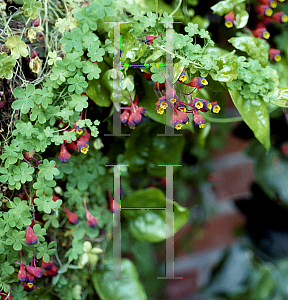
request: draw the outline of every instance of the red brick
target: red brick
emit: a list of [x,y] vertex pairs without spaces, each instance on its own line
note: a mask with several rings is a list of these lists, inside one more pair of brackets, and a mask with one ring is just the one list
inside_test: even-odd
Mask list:
[[248,162],[238,164],[233,166],[229,166],[226,168],[218,168],[215,173],[215,179],[213,182],[213,188],[215,195],[218,200],[229,199],[235,198],[235,196],[239,195],[244,194],[250,191],[251,185],[254,179],[253,167],[252,163],[248,161]]
[[245,223],[245,217],[237,213],[231,213],[229,214],[225,214],[216,216],[212,218],[207,221],[204,227],[204,233],[203,237],[199,239],[195,239],[192,241],[192,245],[195,251],[203,251],[215,248],[227,246],[231,243],[235,241],[235,238],[233,232],[234,228],[241,225]]
[[176,279],[168,280],[167,289],[167,295],[168,299],[166,300],[177,300],[180,298],[189,296],[192,294],[196,293],[199,287],[198,282],[198,270],[194,269],[196,270],[191,270],[188,272],[181,272],[181,274],[175,274],[175,277],[183,277],[183,279]]

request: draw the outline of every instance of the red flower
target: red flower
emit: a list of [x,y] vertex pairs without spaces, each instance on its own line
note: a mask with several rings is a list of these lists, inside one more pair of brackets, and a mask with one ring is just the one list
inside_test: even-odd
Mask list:
[[254,37],[258,38],[269,39],[270,35],[270,34],[265,27],[260,27],[262,28],[258,28],[252,31],[251,31],[254,36]]
[[65,145],[64,141],[61,146],[60,156],[59,154],[58,158],[61,163],[67,163],[69,160],[71,156],[71,155],[67,150],[65,146]]
[[27,227],[26,233],[26,237],[25,242],[29,245],[36,244],[37,242],[37,237],[33,231],[33,230],[29,224]]
[[27,279],[27,273],[26,273],[24,265],[22,261],[21,262],[20,269],[18,273],[18,277],[20,282],[26,281]]
[[79,221],[78,215],[69,211],[64,205],[62,205],[63,209],[64,209],[65,213],[66,214],[68,218],[68,222],[72,224],[72,225],[76,225]]
[[22,284],[24,288],[24,290],[29,291],[27,292],[32,292],[34,290],[35,286],[33,283],[30,283],[22,282]]
[[273,0],[258,0],[259,3],[264,5],[268,5],[272,8],[276,8],[277,6],[277,1]]
[[211,107],[212,105],[211,110],[211,112],[214,113],[219,113],[220,109],[220,107],[217,102],[211,102]]
[[256,6],[255,11],[259,14],[264,16],[268,16],[268,17],[272,16],[273,12],[269,5],[259,5],[261,6]]
[[70,154],[72,154],[77,148],[77,147],[74,141],[70,142],[72,143],[67,143],[66,146],[67,149]]
[[271,49],[273,48],[269,49],[270,60],[274,60],[274,61],[278,62],[282,59],[281,58],[280,50],[276,49]]
[[128,109],[125,109],[123,113],[120,115],[121,123],[127,123],[128,119],[130,114]]
[[50,276],[56,276],[58,272],[58,267],[53,264],[50,270],[48,270],[47,275]]
[[29,273],[38,278],[41,278],[42,274],[43,276],[43,272],[42,268],[38,267],[28,266],[30,265],[25,265],[26,268]]
[[90,227],[96,227],[98,223],[98,219],[93,216],[88,210],[86,204],[86,200],[84,197],[83,201],[85,209],[86,214],[87,224]]
[[27,278],[26,282],[29,283],[34,283],[35,281],[35,277],[31,274],[29,272]]
[[42,264],[41,265],[44,269],[48,271],[49,269],[50,271],[53,265],[51,261],[47,262],[44,261],[42,257]]
[[224,16],[225,20],[225,25],[228,29],[229,28],[233,27],[233,24],[235,24],[235,18],[233,9],[230,13]]
[[162,35],[161,33],[159,36],[155,37],[156,36],[146,35],[145,40],[144,42],[146,42],[144,43],[150,45],[154,40]]
[[201,89],[208,84],[208,81],[203,77],[195,77],[191,82],[187,83],[188,84],[182,83],[183,84],[188,85],[192,87],[196,87],[197,89]]
[[282,23],[286,23],[288,20],[288,16],[283,12],[280,12],[273,14],[274,15],[270,18],[272,19],[278,23],[280,24]]
[[205,126],[205,121],[203,117],[195,111],[194,114],[193,121],[194,119],[195,124],[199,126],[199,128],[204,128]]

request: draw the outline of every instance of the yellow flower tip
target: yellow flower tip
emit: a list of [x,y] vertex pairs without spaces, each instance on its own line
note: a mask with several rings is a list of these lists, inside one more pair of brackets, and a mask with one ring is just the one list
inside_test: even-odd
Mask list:
[[30,289],[31,288],[33,287],[33,283],[27,283],[27,285]]
[[268,8],[267,10],[266,8],[265,15],[269,17],[272,16],[273,12],[272,9]]
[[267,31],[266,30],[263,34],[263,36],[265,39],[269,39],[270,35],[271,34]]
[[84,147],[81,148],[81,153],[86,154],[88,152],[88,148]]
[[162,107],[160,108],[166,109],[167,107],[167,103],[166,102],[162,102],[160,106]]
[[230,21],[226,21],[225,24],[226,27],[229,28],[233,27],[233,23]]
[[132,129],[135,129],[135,126],[131,126],[128,128]]
[[201,84],[204,85],[208,85],[208,81],[204,78],[203,80],[202,78]]
[[288,21],[288,16],[287,15],[283,15],[281,18],[281,20],[284,24],[285,23]]
[[188,78],[184,75],[181,75],[179,79],[180,81],[185,82],[187,79]]
[[185,125],[189,125],[190,121],[189,119],[189,121],[185,123]]
[[180,107],[180,111],[181,111],[185,113],[186,111],[186,107]]
[[162,108],[158,108],[157,113],[159,114],[163,114],[164,113],[164,109]]
[[78,134],[82,134],[83,132],[83,130],[79,128],[79,129],[76,130],[77,135]]
[[207,106],[210,111],[212,108],[212,104],[209,102]]
[[205,124],[201,124],[200,126],[199,124],[199,128],[204,128],[205,126]]
[[197,101],[195,105],[197,108],[197,109],[201,109],[203,107],[203,103],[199,101]]
[[177,99],[174,98],[170,99],[170,101],[171,103],[175,103],[177,101],[175,100]]
[[181,129],[183,125],[181,124],[177,124],[175,127],[175,129],[180,130]]
[[143,115],[146,116],[148,115],[148,111],[145,111],[147,112]]
[[281,56],[279,55],[275,55],[274,60],[277,62],[281,61]]
[[211,112],[215,113],[219,113],[220,109],[219,105],[217,105],[213,107],[213,111]]
[[276,8],[277,6],[277,1],[272,1],[270,4],[271,9],[272,8]]

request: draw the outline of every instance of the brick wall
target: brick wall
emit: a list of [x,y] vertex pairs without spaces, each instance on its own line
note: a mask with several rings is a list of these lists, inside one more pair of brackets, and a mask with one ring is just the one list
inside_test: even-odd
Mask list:
[[[211,164],[212,169],[215,170],[213,183],[206,184],[201,187],[202,192],[204,196],[204,209],[208,217],[203,229],[202,233],[199,237],[191,239],[191,231],[193,231],[193,227],[190,223],[185,225],[175,236],[175,258],[174,267],[175,277],[183,277],[183,280],[169,280],[167,290],[167,300],[201,300],[201,295],[197,295],[197,291],[206,283],[213,265],[218,262],[224,250],[227,246],[237,242],[237,237],[233,234],[236,228],[245,224],[245,218],[237,211],[233,201],[236,199],[248,197],[250,194],[250,186],[253,180],[253,162],[243,154],[243,150],[248,144],[230,134],[227,138],[227,145],[223,151],[219,153],[213,152],[213,158]],[[186,252],[181,245],[184,241],[190,243],[194,252]]]

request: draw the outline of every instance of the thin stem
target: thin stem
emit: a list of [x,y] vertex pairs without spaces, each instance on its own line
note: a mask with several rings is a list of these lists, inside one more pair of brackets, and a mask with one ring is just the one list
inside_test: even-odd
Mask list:
[[180,7],[182,2],[182,0],[179,0],[179,2],[176,8],[175,9],[169,16],[170,17],[174,15],[174,12],[175,14]]
[[243,118],[241,117],[222,118],[216,118],[210,117],[206,115],[202,115],[204,119],[210,122],[219,123],[227,123],[238,122],[243,121]]

